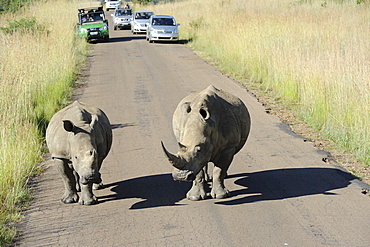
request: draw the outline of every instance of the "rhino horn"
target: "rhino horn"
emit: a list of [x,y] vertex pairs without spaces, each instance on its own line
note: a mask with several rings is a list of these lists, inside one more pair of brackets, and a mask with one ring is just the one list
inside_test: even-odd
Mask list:
[[166,149],[162,141],[161,142],[163,150],[165,153],[167,157],[170,162],[175,168],[180,169],[184,167],[183,160],[177,156],[172,154],[166,150]]

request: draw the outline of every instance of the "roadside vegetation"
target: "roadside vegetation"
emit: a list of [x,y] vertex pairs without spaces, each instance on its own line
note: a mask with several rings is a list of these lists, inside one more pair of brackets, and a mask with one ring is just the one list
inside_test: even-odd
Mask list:
[[307,123],[324,138],[330,139],[342,148],[354,155],[364,164],[363,168],[368,170],[370,165],[370,62],[369,58],[370,44],[370,0],[364,0],[234,0],[190,0],[150,6],[156,14],[173,14],[180,24],[181,39],[188,41],[188,45],[201,56],[218,67],[222,71],[242,82],[248,84],[248,88],[257,88],[272,95],[281,104]]
[[13,12],[3,13],[0,17],[0,247],[11,242],[16,234],[14,223],[21,218],[20,210],[30,200],[30,191],[27,185],[31,176],[39,173],[41,169],[39,163],[42,159],[45,128],[52,115],[65,104],[73,88],[73,81],[80,66],[83,62],[87,51],[87,43],[83,40],[77,39],[75,33],[75,27],[77,20],[77,2],[69,0],[55,0],[35,2],[23,9]]
[[[153,10],[157,14],[173,14],[181,25],[180,30],[181,38],[202,57],[218,66],[222,71],[243,82],[267,92],[324,136],[353,154],[369,169],[370,163],[370,64],[369,58],[370,44],[370,0],[187,0],[170,3],[134,7]],[[20,210],[30,200],[30,191],[27,185],[31,176],[39,173],[43,152],[44,131],[51,116],[67,102],[73,88],[73,81],[87,53],[87,42],[76,38],[75,29],[77,10],[77,0],[34,1],[30,0],[0,0],[0,50],[0,246],[11,243],[16,233],[14,223],[21,218]],[[17,10],[25,6],[24,10]]]

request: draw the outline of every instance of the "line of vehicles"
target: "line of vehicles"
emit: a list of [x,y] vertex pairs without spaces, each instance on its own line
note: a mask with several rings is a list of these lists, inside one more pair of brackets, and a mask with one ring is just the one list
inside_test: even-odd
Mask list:
[[[111,15],[114,30],[129,29],[131,30],[132,34],[146,34],[146,40],[150,42],[161,41],[178,42],[179,38],[179,34],[178,27],[180,24],[176,22],[175,18],[170,15],[156,15],[151,11],[143,10],[133,11],[127,2],[125,5],[121,5],[121,0],[105,0],[105,10],[114,10]],[[98,1],[96,2],[79,3],[78,15],[79,21],[77,24],[78,35],[82,38],[86,38],[87,40],[100,39],[105,41],[109,41],[109,28],[103,7],[103,2]]]

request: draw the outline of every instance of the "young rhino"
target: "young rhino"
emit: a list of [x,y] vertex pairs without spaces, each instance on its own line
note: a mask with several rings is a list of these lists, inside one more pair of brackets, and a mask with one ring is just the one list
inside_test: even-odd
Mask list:
[[[65,188],[65,192],[61,200],[65,203],[73,203],[78,201],[82,205],[88,205],[95,204],[97,200],[92,191],[93,188],[98,189],[102,187],[101,181],[101,176],[99,172],[103,161],[110,150],[112,142],[112,132],[109,120],[103,111],[95,107],[75,101],[75,102],[56,113],[52,118],[46,130],[46,141],[53,160],[64,182]],[[79,199],[77,192],[81,190],[81,195]]]
[[206,182],[205,177],[207,176],[206,169],[208,162],[213,162],[214,166],[213,173],[213,183],[211,193],[212,198],[224,198],[229,196],[229,192],[224,185],[224,181],[229,167],[235,154],[242,148],[246,141],[250,131],[250,116],[246,107],[240,99],[228,93],[218,89],[211,85],[200,92],[191,94],[184,98],[178,105],[173,115],[173,130],[179,146],[179,149],[176,155],[169,153],[162,144],[163,149],[169,161],[175,167],[172,173],[174,180],[183,181],[193,181],[193,185],[187,194],[187,198],[191,200],[196,200],[205,199],[206,195],[204,186]]

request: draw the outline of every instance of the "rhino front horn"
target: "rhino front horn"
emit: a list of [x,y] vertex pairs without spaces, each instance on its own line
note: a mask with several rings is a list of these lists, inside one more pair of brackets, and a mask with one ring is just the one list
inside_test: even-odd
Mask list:
[[179,169],[183,168],[184,164],[183,166],[183,160],[175,155],[174,155],[167,151],[162,141],[161,142],[162,148],[171,164],[176,168]]

